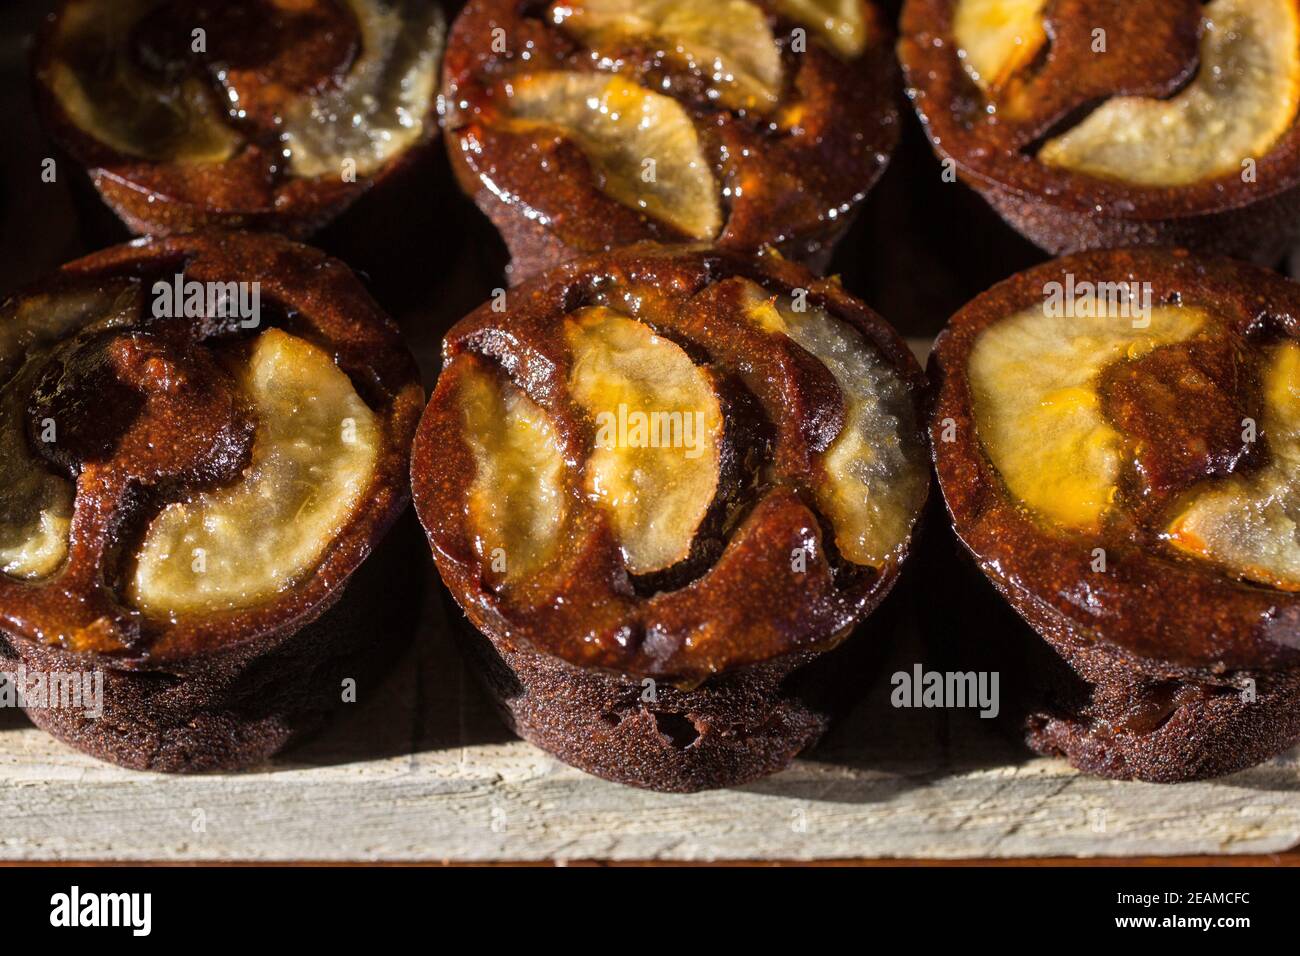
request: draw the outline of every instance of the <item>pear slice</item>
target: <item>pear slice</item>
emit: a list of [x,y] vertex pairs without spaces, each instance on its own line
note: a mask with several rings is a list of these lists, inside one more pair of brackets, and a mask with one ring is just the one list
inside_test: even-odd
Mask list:
[[158,616],[217,612],[256,606],[293,585],[318,564],[361,501],[373,478],[381,440],[376,417],[357,394],[350,381],[324,350],[279,329],[269,329],[257,338],[239,381],[258,418],[250,466],[237,483],[168,505],[149,523],[128,589],[128,600],[145,612]]
[[1106,102],[1077,126],[1045,144],[1037,157],[1047,165],[1150,187],[1180,186],[1241,172],[1244,160],[1262,158],[1293,123],[1300,100],[1300,13],[1294,0],[1215,0],[1205,6],[1200,69],[1190,85],[1167,101],[1124,96]]
[[964,67],[981,89],[991,93],[1000,88],[1020,69],[1033,60],[1047,40],[1042,17],[1047,0],[958,0],[953,13],[953,33]]
[[361,31],[361,54],[336,89],[295,100],[283,117],[282,137],[289,157],[288,172],[299,177],[342,176],[345,160],[354,161],[356,175],[369,176],[423,137],[431,113],[445,28],[436,4],[422,0],[348,0]]
[[601,188],[615,200],[665,222],[693,239],[713,239],[721,229],[722,219],[717,186],[691,118],[676,100],[647,90],[619,76],[591,73],[552,71],[523,75],[511,81],[509,101],[515,124],[522,128],[553,127],[574,141],[583,151],[601,180]]
[[782,67],[779,51],[763,10],[748,0],[563,0],[552,7],[552,19],[592,48],[616,45],[622,41],[656,39],[663,41],[669,54],[712,80],[720,103],[730,108],[765,111],[775,108],[781,95]]
[[1288,590],[1300,590],[1300,343],[1287,341],[1272,348],[1264,381],[1264,428],[1272,458],[1267,467],[1248,477],[1237,476],[1198,487],[1182,512],[1168,525],[1167,538],[1176,549],[1220,564],[1242,578]]
[[869,38],[861,0],[776,0],[776,7],[779,12],[798,23],[814,28],[840,56],[849,59],[859,56],[866,47]]
[[564,483],[565,464],[558,434],[544,410],[508,379],[489,370],[477,361],[469,358],[458,372],[458,398],[465,426],[464,433],[476,463],[476,473],[468,495],[468,519],[475,536],[475,546],[481,558],[503,575],[506,582],[527,578],[547,562],[554,549],[567,510]]
[[224,114],[211,91],[196,77],[186,77],[178,83],[153,80],[132,62],[130,37],[137,24],[161,5],[161,0],[72,0],[62,10],[53,40],[54,54],[46,81],[70,120],[89,135],[124,155],[150,160],[189,163],[213,163],[227,160],[240,145],[239,135],[225,123]]
[[1047,314],[1041,305],[1009,316],[982,332],[973,346],[968,367],[975,425],[985,451],[1012,495],[1049,523],[1071,531],[1096,532],[1112,502],[1126,454],[1132,454],[1125,437],[1103,420],[1098,389],[1099,374],[1110,363],[1139,358],[1158,346],[1190,339],[1210,321],[1208,315],[1195,307],[1161,306],[1152,308],[1148,323],[1112,315],[1067,316],[1063,311]]
[[718,484],[723,422],[720,405],[709,375],[697,366],[680,346],[656,334],[649,326],[607,307],[590,307],[571,314],[564,322],[564,334],[572,355],[568,390],[593,421],[595,442],[585,473],[586,494],[608,512],[629,571],[638,575],[670,567],[689,555],[696,531],[712,503]]
[[840,553],[854,564],[879,567],[907,541],[927,491],[928,464],[916,432],[916,417],[908,387],[895,370],[852,327],[814,306],[798,310],[790,297],[772,297],[754,283],[745,280],[748,319],[769,332],[786,335],[824,364],[839,386],[845,405],[844,427],[821,458],[826,480],[815,489],[818,505],[831,522]]

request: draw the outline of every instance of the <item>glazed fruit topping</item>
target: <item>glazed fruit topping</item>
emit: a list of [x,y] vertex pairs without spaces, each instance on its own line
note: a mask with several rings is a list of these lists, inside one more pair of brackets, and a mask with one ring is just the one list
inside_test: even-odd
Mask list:
[[1243,160],[1261,158],[1293,124],[1300,101],[1300,12],[1294,0],[1215,0],[1204,7],[1205,19],[1198,72],[1187,86],[1165,101],[1126,96],[1109,100],[1071,130],[1047,142],[1038,154],[1041,162],[1098,176],[1124,180],[1146,186],[1177,186],[1225,175],[1241,173]]
[[[457,22],[446,66],[444,110],[453,153],[483,185],[476,200],[491,214],[513,224],[510,206],[574,250],[595,251],[640,240],[706,240],[740,246],[807,242],[854,206],[886,159],[894,134],[882,37],[873,33],[874,11],[861,0],[651,0],[556,0],[543,8],[516,8],[500,0],[475,0]],[[554,262],[506,229],[513,256],[525,260],[524,274]],[[792,248],[792,257],[803,258],[818,250]]]
[[926,486],[914,449],[904,439],[915,427],[911,400],[904,383],[877,352],[865,345],[859,333],[821,308],[796,309],[790,297],[771,297],[753,282],[746,285],[750,319],[770,333],[787,336],[829,369],[845,401],[845,423],[820,459],[826,480],[816,488],[818,504],[831,520],[840,554],[855,564],[878,567],[907,539],[913,515]]
[[782,92],[783,72],[780,54],[764,11],[748,0],[719,0],[713,4],[689,3],[678,0],[570,0],[552,6],[553,20],[595,50],[614,50],[625,44],[659,40],[680,67],[707,77],[720,103],[730,108],[766,111],[777,105]]
[[[592,430],[591,449],[574,478],[557,425],[546,411],[507,377],[472,354],[456,380],[461,414],[476,470],[466,509],[480,558],[489,565],[495,548],[510,554],[503,580],[518,581],[537,571],[553,553],[570,510],[570,488],[608,515],[627,572],[641,577],[685,563],[722,489],[723,458],[740,454],[762,482],[761,448],[731,449],[738,423],[730,422],[724,387],[711,366],[643,321],[617,309],[604,305],[581,308],[564,318],[562,330],[569,357],[567,392]],[[913,436],[916,426],[911,396],[903,379],[857,331],[820,308],[769,295],[755,282],[737,279],[722,285],[735,285],[735,318],[793,346],[827,371],[842,393],[846,414],[817,459],[814,497],[833,529],[839,553],[853,564],[879,568],[905,544],[926,489],[925,459]]]
[[1246,579],[1290,590],[1300,590],[1300,345],[1290,339],[1268,350],[1264,379],[1264,415],[1260,424],[1267,438],[1271,461],[1257,472],[1204,483],[1191,492],[1185,508],[1169,525],[1168,536],[1177,548],[1221,564]]
[[248,465],[233,481],[169,504],[148,524],[129,589],[130,602],[153,615],[170,615],[227,610],[255,605],[289,586],[314,567],[360,501],[372,478],[379,443],[374,414],[358,396],[350,381],[326,352],[302,339],[274,328],[260,334],[238,375],[240,392],[249,400],[258,428]]
[[1294,124],[1300,102],[1300,9],[1295,0],[1171,0],[1169,4],[1125,5],[1099,0],[957,0],[953,10],[953,37],[968,73],[988,99],[988,122],[1002,124],[1015,147],[1037,151],[1037,160],[1048,166],[1143,187],[1176,187],[1242,173],[1244,161],[1262,159]]
[[815,29],[843,58],[852,58],[861,54],[869,42],[868,28],[860,0],[777,0],[776,7],[781,13],[795,21]]
[[[169,621],[254,607],[295,584],[314,569],[354,514],[374,479],[381,440],[377,418],[328,351],[275,326],[243,333],[233,318],[182,319],[147,309],[146,283],[133,279],[76,280],[12,301],[0,345],[0,567],[3,576],[76,596],[96,618],[75,633],[47,635],[79,648],[108,649],[134,632],[132,608],[155,620]],[[100,602],[104,587],[113,592],[109,613]]]
[[566,318],[564,334],[572,354],[568,391],[593,420],[601,423],[585,474],[585,493],[609,513],[630,573],[638,574],[662,570],[685,559],[718,487],[722,413],[710,378],[678,345],[656,334],[646,325],[606,307],[591,307]]
[[511,555],[499,573],[508,582],[533,575],[551,556],[567,511],[563,482],[565,465],[560,442],[547,415],[524,391],[474,357],[469,356],[458,384],[458,401],[463,415],[466,440],[472,450],[476,473],[468,492],[467,517],[475,532],[475,545],[481,557],[490,564],[501,555]]
[[960,48],[963,64],[975,81],[986,91],[995,91],[1004,86],[1011,77],[1034,59],[1047,40],[1043,22],[1043,12],[1048,0],[957,0],[953,15],[953,35]]
[[975,421],[983,447],[1013,495],[1050,524],[1081,532],[1097,532],[1115,500],[1125,462],[1131,457],[1131,442],[1104,415],[1099,374],[1113,364],[1137,360],[1163,345],[1186,341],[1199,333],[1210,318],[1196,307],[1153,307],[1148,325],[1125,317],[1099,314],[1094,316],[1045,315],[1041,304],[1007,317],[980,334],[969,357],[969,372]]
[[125,157],[188,164],[213,164],[232,159],[249,143],[267,148],[267,176],[282,172],[299,177],[340,176],[344,159],[352,160],[356,176],[369,176],[425,134],[436,85],[437,56],[442,43],[441,22],[435,4],[418,0],[225,0],[70,0],[57,19],[48,83],[72,123],[90,136]]
[[713,239],[723,223],[717,185],[692,120],[680,104],[669,97],[648,90],[617,75],[558,71],[521,75],[511,81],[509,99],[514,124],[524,123],[526,128],[550,128],[579,145],[599,175],[601,187],[610,197],[668,223],[694,239]]
[[1045,315],[1040,306],[1009,315],[978,333],[967,363],[974,420],[982,448],[1015,501],[1051,532],[1116,540],[1116,535],[1217,565],[1230,575],[1280,588],[1300,589],[1300,344],[1243,337],[1217,311],[1190,304],[1154,306],[1146,317]]

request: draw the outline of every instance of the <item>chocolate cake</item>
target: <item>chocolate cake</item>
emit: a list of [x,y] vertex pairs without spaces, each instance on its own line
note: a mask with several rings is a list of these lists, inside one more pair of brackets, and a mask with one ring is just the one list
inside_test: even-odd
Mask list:
[[36,96],[47,126],[130,230],[138,234],[167,234],[208,226],[271,229],[302,238],[314,232],[372,189],[394,179],[431,150],[436,134],[437,71],[445,32],[442,8],[429,0],[62,0],[39,37],[35,56]]
[[264,759],[317,722],[367,660],[384,657],[382,601],[404,561],[382,552],[348,584],[408,502],[407,454],[424,396],[413,360],[390,322],[343,264],[280,237],[213,233],[133,242],[80,259],[9,299],[0,310],[0,643],[5,672],[86,675],[102,684],[101,714],[61,706],[28,706],[35,724],[95,756],[133,768],[171,771],[229,769]]
[[1171,0],[1157,4],[1115,0],[907,0],[901,17],[899,51],[910,95],[941,158],[1021,233],[1051,253],[1122,246],[1173,245],[1274,264],[1300,231],[1300,5],[1294,0]]
[[1300,286],[1265,269],[1181,252],[1133,250],[1076,254],[1018,274],[978,297],[955,315],[936,341],[930,367],[937,394],[929,426],[938,478],[958,535],[990,582],[1069,667],[1040,670],[1042,705],[1028,718],[1027,739],[1039,752],[1062,755],[1082,770],[1107,776],[1165,782],[1217,776],[1250,766],[1290,747],[1300,735],[1300,558],[1295,531],[1300,501],[1294,474],[1300,429]]
[[464,642],[518,734],[583,770],[617,782],[672,792],[733,785],[779,770],[820,737],[834,706],[829,696],[836,683],[862,685],[867,675],[841,654],[873,643],[869,629],[854,632],[892,589],[930,486],[918,402],[923,379],[914,358],[890,327],[838,286],[778,257],[744,258],[714,250],[646,245],[568,263],[485,304],[453,327],[444,342],[444,367],[419,428],[412,456],[413,496],[443,580],[468,619]]
[[816,0],[558,0],[550,4],[503,0],[471,0],[452,26],[444,68],[443,121],[450,158],[463,188],[497,227],[510,250],[514,283],[577,255],[597,253],[640,241],[707,241],[732,250],[755,251],[767,243],[820,271],[897,142],[897,78],[890,33],[872,2]]

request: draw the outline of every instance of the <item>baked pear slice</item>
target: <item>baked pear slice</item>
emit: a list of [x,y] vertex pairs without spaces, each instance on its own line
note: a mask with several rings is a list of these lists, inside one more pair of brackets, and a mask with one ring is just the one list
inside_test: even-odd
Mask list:
[[1208,482],[1193,492],[1185,508],[1170,524],[1167,537],[1176,548],[1219,564],[1243,578],[1290,591],[1300,591],[1300,344],[1290,340],[1273,346],[1269,354],[1263,382],[1264,414],[1261,424],[1272,460],[1261,471],[1248,476]]
[[526,74],[510,81],[509,109],[516,122],[554,130],[577,144],[592,164],[602,190],[619,201],[664,222],[692,239],[707,240],[716,237],[722,225],[718,186],[692,120],[680,104],[668,96],[650,91],[617,75],[560,71]]
[[986,91],[994,91],[1005,85],[1012,76],[1034,59],[1047,40],[1043,19],[1046,0],[956,0],[953,12],[953,34],[965,67],[977,84]]
[[1300,103],[1300,12],[1294,0],[1214,0],[1206,6],[1199,70],[1188,86],[1166,101],[1124,96],[1107,101],[1071,130],[1046,142],[1037,156],[1044,164],[1151,187],[1181,186],[1242,171],[1244,161],[1262,158],[1294,123]]
[[782,94],[783,72],[779,50],[763,9],[748,0],[719,0],[705,3],[698,0],[562,0],[551,7],[552,19],[594,49],[615,48],[627,43],[661,42],[666,53],[688,69],[710,78],[718,101],[728,107],[763,112],[773,110]]
[[1110,364],[1139,358],[1162,344],[1182,341],[1196,334],[1206,322],[1205,312],[1193,307],[1158,307],[1141,323],[1120,315],[1048,316],[1039,305],[1016,313],[983,332],[971,352],[969,372],[974,419],[982,444],[1012,495],[1047,521],[1074,530],[1097,531],[1116,494],[1121,473],[1131,455],[1131,443],[1104,418],[1098,385],[1101,372]]
[[328,354],[300,338],[272,328],[259,336],[240,376],[240,386],[250,402],[258,423],[249,467],[237,483],[169,505],[148,525],[127,595],[134,605],[153,616],[172,616],[253,607],[290,587],[316,566],[340,529],[346,525],[373,479],[379,441],[375,417]]
[[680,347],[637,320],[606,307],[591,307],[570,315],[564,323],[564,334],[572,353],[568,390],[596,424],[595,446],[586,467],[585,486],[588,495],[609,513],[630,573],[643,574],[668,568],[687,557],[700,524],[713,501],[718,484],[723,417],[710,377]]

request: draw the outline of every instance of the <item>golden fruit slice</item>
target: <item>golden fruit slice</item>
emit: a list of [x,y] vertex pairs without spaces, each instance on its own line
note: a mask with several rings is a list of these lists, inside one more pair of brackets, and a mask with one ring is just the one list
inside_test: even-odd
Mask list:
[[127,596],[135,606],[153,615],[217,612],[253,606],[288,588],[318,564],[360,502],[372,479],[381,439],[375,417],[328,354],[312,344],[275,328],[257,338],[239,384],[254,407],[258,424],[249,467],[237,483],[163,508],[147,529]]
[[100,142],[125,155],[156,161],[211,163],[228,159],[239,145],[238,135],[224,122],[224,115],[211,92],[197,79],[187,78],[178,84],[153,80],[131,60],[131,34],[140,21],[161,5],[159,0],[74,0],[64,7],[53,41],[54,55],[47,78],[52,92],[72,122]]
[[1198,73],[1189,86],[1167,101],[1130,97],[1110,99],[1072,130],[1046,143],[1039,153],[1040,162],[1092,175],[1153,187],[1185,185],[1209,178],[1241,173],[1245,159],[1261,159],[1291,126],[1300,105],[1300,13],[1294,0],[1216,0],[1205,7],[1205,30],[1201,42],[1201,61]]
[[777,0],[776,7],[779,12],[797,22],[813,28],[843,57],[852,58],[861,54],[868,42],[867,28],[861,0]]
[[964,67],[979,86],[986,91],[996,91],[1013,75],[1035,57],[1047,40],[1042,17],[1047,0],[958,0],[953,15],[953,33]]
[[443,39],[443,23],[436,5],[422,0],[399,0],[389,3],[372,0],[348,0],[361,30],[361,53],[338,88],[297,100],[285,111],[282,135],[289,158],[288,171],[299,177],[342,176],[346,159],[354,162],[356,175],[369,176],[421,138],[429,121]]
[[[16,306],[0,315],[0,377],[13,375],[0,392],[0,573],[29,580],[50,575],[61,565],[68,551],[68,531],[73,511],[74,489],[71,480],[51,472],[32,452],[26,427],[26,405],[35,377],[41,370],[52,346],[66,336],[92,324],[107,328],[123,324],[137,316],[141,298],[139,282],[121,281],[88,291],[37,294],[19,300]],[[57,421],[47,436],[57,441]]]
[[657,335],[650,327],[605,306],[582,309],[565,319],[564,333],[572,354],[569,392],[591,417],[595,430],[594,446],[585,474],[586,493],[608,512],[630,573],[640,574],[668,568],[689,555],[696,531],[714,499],[719,477],[719,447],[723,433],[722,412],[710,378],[677,344]]
[[660,39],[669,54],[712,80],[720,103],[730,108],[765,111],[775,107],[781,94],[782,66],[779,51],[763,10],[748,0],[562,0],[552,6],[552,19],[593,48],[609,47],[628,40]]
[[1169,524],[1168,538],[1177,549],[1222,564],[1242,578],[1290,590],[1300,590],[1300,344],[1289,340],[1272,349],[1264,384],[1264,429],[1272,461],[1256,474],[1209,483],[1195,492],[1185,510]]
[[475,535],[475,547],[481,558],[509,581],[529,577],[550,558],[567,510],[564,485],[565,467],[560,440],[545,411],[509,380],[483,367],[476,361],[468,361],[458,375],[458,396],[465,425],[465,436],[477,466],[468,497],[468,518]]
[[1124,437],[1103,419],[1097,387],[1098,374],[1111,363],[1138,358],[1160,345],[1183,341],[1195,335],[1210,318],[1194,307],[1161,306],[1152,308],[1147,325],[1120,316],[1047,314],[1041,305],[1010,316],[983,331],[973,347],[968,368],[975,425],[985,451],[1012,494],[1043,519],[1068,530],[1095,532],[1112,501],[1125,455],[1131,452]]
[[827,481],[816,488],[817,503],[831,522],[840,553],[855,564],[879,567],[907,541],[922,506],[927,484],[928,464],[916,430],[915,412],[907,386],[894,369],[852,327],[814,306],[798,311],[790,297],[774,298],[746,279],[747,315],[764,330],[786,335],[824,364],[838,384],[845,404],[845,424],[821,459]]
[[582,149],[600,178],[603,191],[620,202],[663,221],[695,239],[713,239],[721,229],[722,219],[717,186],[690,116],[675,100],[645,89],[621,77],[591,73],[556,71],[524,75],[511,81],[509,101],[517,125],[556,127]]

